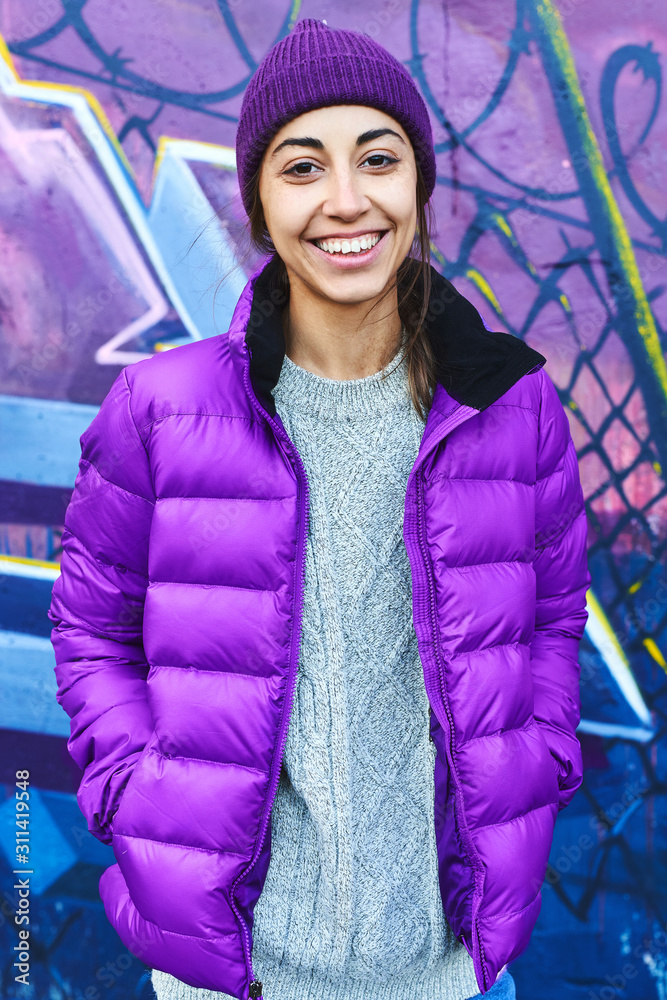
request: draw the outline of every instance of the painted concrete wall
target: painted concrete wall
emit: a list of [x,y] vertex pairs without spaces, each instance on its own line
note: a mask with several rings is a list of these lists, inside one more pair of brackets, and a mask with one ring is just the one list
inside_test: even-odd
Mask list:
[[96,890],[100,872],[114,857],[88,834],[74,797],[80,776],[65,750],[70,723],[56,702],[47,608],[58,565],[62,521],[76,473],[81,435],[121,367],[153,353],[224,330],[253,261],[213,297],[212,288],[237,252],[244,218],[238,195],[232,148],[244,87],[263,55],[299,18],[315,17],[374,36],[408,66],[430,109],[438,161],[432,263],[475,302],[488,326],[524,338],[547,357],[577,444],[589,520],[590,618],[581,650],[582,740],[586,767],[584,786],[558,820],[542,911],[529,950],[511,966],[522,997],[666,997],[665,758],[666,671],[667,377],[664,354],[667,319],[667,118],[662,90],[667,38],[667,8],[649,0],[628,5],[612,0],[351,0],[266,0],[0,0],[0,410],[0,680],[0,801],[1,947],[14,944],[15,770],[30,770],[34,922],[33,993],[18,993],[9,966],[1,970],[3,996],[112,998],[152,996],[142,968],[107,925]]

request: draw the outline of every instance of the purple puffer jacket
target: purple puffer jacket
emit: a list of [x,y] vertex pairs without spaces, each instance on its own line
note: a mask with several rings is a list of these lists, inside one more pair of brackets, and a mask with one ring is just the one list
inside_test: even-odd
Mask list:
[[[237,303],[229,332],[155,355],[122,370],[82,438],[80,468],[66,516],[61,568],[50,605],[59,702],[71,718],[70,753],[84,771],[77,799],[95,837],[112,846],[117,862],[101,875],[100,892],[109,919],[127,948],[146,962],[190,984],[246,999],[262,993],[251,965],[253,913],[270,863],[271,815],[289,722],[299,654],[309,489],[303,465],[277,414],[272,394],[286,352],[280,315],[284,302],[272,259],[254,273]],[[446,918],[473,958],[480,992],[488,992],[502,967],[525,950],[536,921],[557,812],[568,804],[582,780],[582,755],[575,730],[579,720],[578,648],[587,617],[586,520],[575,451],[566,416],[542,356],[512,335],[487,331],[472,304],[433,269],[428,324],[440,378],[407,488],[403,530],[413,580],[413,614],[437,753],[434,782],[440,889]]]

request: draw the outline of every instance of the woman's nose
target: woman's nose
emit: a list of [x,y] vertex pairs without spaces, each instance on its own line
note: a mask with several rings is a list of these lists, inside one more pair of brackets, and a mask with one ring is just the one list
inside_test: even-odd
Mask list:
[[356,177],[348,170],[332,171],[328,181],[328,188],[326,200],[323,208],[326,214],[334,215],[340,217],[355,217],[369,207],[370,203],[368,198],[363,189],[363,179]]

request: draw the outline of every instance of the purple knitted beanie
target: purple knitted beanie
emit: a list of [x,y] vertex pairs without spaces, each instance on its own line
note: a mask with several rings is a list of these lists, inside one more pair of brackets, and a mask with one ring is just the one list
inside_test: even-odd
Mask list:
[[410,139],[430,198],[435,186],[436,167],[431,124],[425,103],[406,68],[389,52],[369,36],[352,30],[334,29],[314,18],[306,18],[296,23],[292,31],[268,52],[253,75],[244,93],[236,136],[236,159],[239,185],[246,212],[250,214],[251,206],[249,184],[271,139],[287,122],[308,111],[328,105],[357,104],[379,108],[399,122]]

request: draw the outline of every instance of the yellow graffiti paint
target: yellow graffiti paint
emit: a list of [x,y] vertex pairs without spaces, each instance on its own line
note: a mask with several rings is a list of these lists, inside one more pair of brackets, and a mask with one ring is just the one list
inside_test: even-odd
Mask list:
[[442,252],[438,249],[432,241],[430,241],[429,246],[431,255],[437,260],[441,267],[445,267],[447,262],[445,257]]
[[[588,615],[586,626],[586,634],[598,651],[628,704],[633,710],[644,727],[652,729],[653,725],[650,711],[644,700],[618,636],[612,627],[593,591],[590,587],[585,598]],[[620,637],[626,639],[625,633]]]
[[36,567],[60,571],[60,564],[56,562],[41,560],[34,558],[14,556],[6,554],[1,554],[0,559],[1,563],[6,563]]
[[599,195],[600,205],[608,220],[611,237],[617,250],[621,270],[634,299],[634,313],[638,331],[643,341],[648,360],[662,392],[667,400],[667,368],[655,323],[641,279],[630,237],[610,185],[598,143],[590,122],[567,37],[558,11],[551,0],[542,0],[533,7],[538,20],[557,60],[565,83],[581,150],[585,155]]
[[518,241],[508,221],[505,216],[498,212],[492,212],[491,217],[497,226],[510,242],[513,247],[520,252],[524,265],[533,277],[537,277],[537,271],[532,262],[528,259]]
[[479,271],[473,268],[466,269],[466,276],[474,283],[494,309],[499,316],[503,315],[500,304],[491,287],[488,282]]
[[[181,156],[184,160],[195,159],[220,166],[226,169],[235,169],[235,150],[217,143],[207,142],[203,140],[185,140],[168,136],[159,136],[153,168],[151,184],[151,194],[155,189],[155,185],[160,169],[165,157],[170,151]],[[225,158],[228,162],[221,162],[221,154],[229,153]]]
[[492,217],[496,224],[512,242],[517,247],[518,243],[514,235],[508,222],[500,213],[496,212],[492,213]]
[[288,24],[288,32],[291,32],[298,18],[301,6],[301,0],[293,0],[291,6]]
[[653,639],[647,637],[643,640],[643,644],[654,661],[667,673],[667,663],[661,651]]

